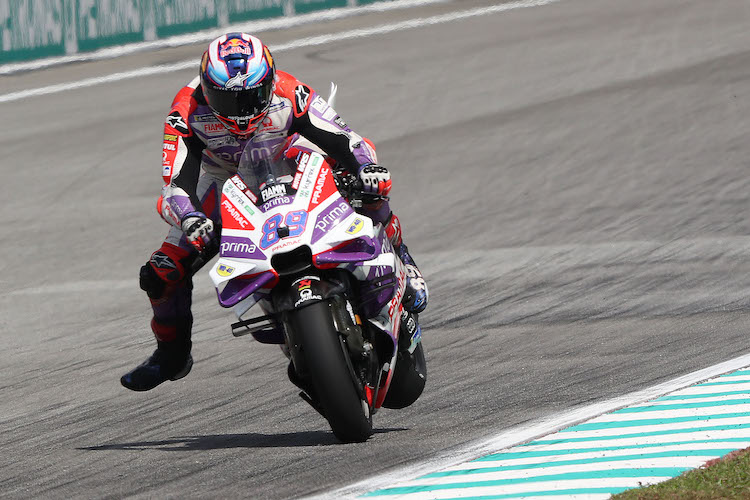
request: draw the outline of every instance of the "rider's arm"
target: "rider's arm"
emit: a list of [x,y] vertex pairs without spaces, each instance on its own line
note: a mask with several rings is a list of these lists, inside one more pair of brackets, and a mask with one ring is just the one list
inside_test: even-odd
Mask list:
[[281,92],[293,101],[293,107],[294,117],[290,133],[297,132],[315,144],[354,174],[358,173],[360,169],[366,165],[377,163],[375,151],[361,136],[351,130],[339,115],[324,99],[308,86],[303,84],[290,75],[279,71],[279,80],[277,84],[281,87]]
[[164,130],[163,157],[163,170],[162,174],[165,185],[162,189],[162,195],[158,209],[163,219],[172,225],[179,227],[185,215],[196,211],[196,190],[200,169],[202,152],[205,146],[192,132],[189,125],[188,118],[190,112],[195,105],[195,99],[193,95],[196,81],[194,81],[179,92],[175,98],[171,111],[166,120]]

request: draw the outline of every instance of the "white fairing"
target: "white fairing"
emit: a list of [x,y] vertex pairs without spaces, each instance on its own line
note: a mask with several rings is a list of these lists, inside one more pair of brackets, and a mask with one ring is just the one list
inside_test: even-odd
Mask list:
[[[266,213],[260,211],[261,199],[256,205],[243,190],[243,182],[234,176],[225,183],[222,192],[222,243],[220,257],[209,273],[219,293],[231,279],[272,271],[271,258],[274,254],[288,252],[304,245],[310,246],[313,257],[361,237],[368,237],[384,251],[376,258],[356,266],[339,263],[339,267],[349,267],[358,280],[366,280],[396,272],[400,285],[393,298],[372,321],[381,329],[396,333],[400,319],[400,302],[407,284],[404,266],[396,256],[381,225],[373,226],[372,220],[354,211],[334,186],[330,168],[321,155],[312,152],[301,159],[294,182],[297,192],[290,204],[291,196],[278,196],[268,200]],[[269,291],[266,287],[233,307],[240,318]],[[278,238],[275,231],[279,220],[290,229],[290,237]],[[238,256],[238,249],[244,255]]]

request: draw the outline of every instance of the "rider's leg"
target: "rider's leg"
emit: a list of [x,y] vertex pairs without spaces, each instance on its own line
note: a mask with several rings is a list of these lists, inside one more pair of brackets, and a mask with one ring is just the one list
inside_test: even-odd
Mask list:
[[122,385],[132,390],[143,391],[152,389],[166,380],[176,380],[188,374],[192,366],[191,347],[191,337],[192,317],[191,310],[192,276],[189,270],[185,267],[187,258],[192,254],[189,250],[165,241],[161,248],[155,252],[140,271],[140,286],[148,295],[153,311],[151,326],[158,347],[147,360],[121,378]]
[[[176,380],[188,374],[192,366],[191,347],[191,331],[193,318],[191,313],[192,291],[192,271],[188,266],[196,252],[188,242],[180,229],[172,227],[161,247],[140,270],[140,286],[148,295],[153,311],[151,326],[158,347],[146,361],[120,378],[122,385],[132,390],[141,391],[149,390],[168,380]],[[215,225],[219,228],[219,197],[224,179],[203,174],[198,183],[197,189],[203,212],[214,220]]]
[[385,226],[386,232],[394,249],[406,266],[407,276],[407,287],[403,301],[404,307],[408,312],[415,313],[421,312],[426,308],[428,300],[428,290],[424,279],[407,247],[403,242],[401,225],[399,219],[391,210],[386,200],[377,204],[364,206],[360,211],[365,215],[373,219],[375,223],[381,223]]

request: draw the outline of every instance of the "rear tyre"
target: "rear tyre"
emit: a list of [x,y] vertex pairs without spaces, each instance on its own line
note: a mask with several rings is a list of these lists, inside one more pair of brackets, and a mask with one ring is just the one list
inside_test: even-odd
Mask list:
[[292,312],[289,317],[290,325],[294,330],[297,338],[301,340],[302,352],[315,395],[336,437],[343,442],[362,442],[367,440],[372,433],[372,425],[369,413],[369,407],[359,394],[348,366],[347,350],[333,324],[331,306],[328,302],[318,302]]
[[426,381],[426,362],[423,349],[423,345],[420,341],[412,355],[407,351],[400,351],[397,356],[396,364],[393,376],[387,395],[383,402],[382,406],[391,409],[399,409],[404,408],[414,403],[419,397],[423,391]]

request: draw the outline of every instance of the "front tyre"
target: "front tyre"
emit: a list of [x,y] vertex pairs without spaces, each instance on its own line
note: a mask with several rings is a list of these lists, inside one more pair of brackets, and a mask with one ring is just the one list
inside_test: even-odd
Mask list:
[[348,352],[339,334],[334,328],[330,302],[322,301],[294,311],[289,314],[289,323],[299,340],[307,371],[316,397],[336,437],[343,442],[362,442],[367,440],[372,433],[372,426],[368,407],[358,392],[349,367]]

